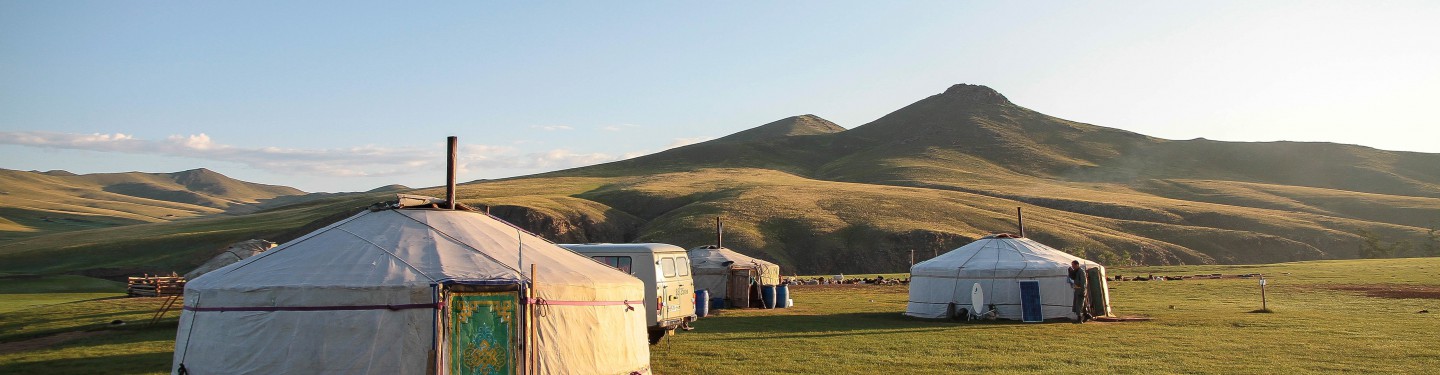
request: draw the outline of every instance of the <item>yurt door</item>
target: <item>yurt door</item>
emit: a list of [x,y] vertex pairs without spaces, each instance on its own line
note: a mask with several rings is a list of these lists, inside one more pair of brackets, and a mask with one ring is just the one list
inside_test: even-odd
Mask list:
[[518,323],[520,310],[518,294],[514,292],[455,292],[450,294],[447,309],[448,330],[447,349],[449,374],[515,374],[520,354]]
[[752,278],[750,269],[731,269],[728,275],[727,286],[727,297],[730,301],[731,307],[740,308],[746,308],[750,307]]
[[1022,322],[1039,322],[1043,321],[1043,313],[1039,285],[1038,281],[1031,280],[1019,281],[1022,306]]

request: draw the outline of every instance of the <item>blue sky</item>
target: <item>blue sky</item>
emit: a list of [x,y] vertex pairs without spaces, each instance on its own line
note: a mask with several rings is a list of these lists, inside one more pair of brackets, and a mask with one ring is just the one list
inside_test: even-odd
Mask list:
[[0,0],[0,168],[100,172],[166,172],[205,167],[245,180],[294,186],[309,191],[355,191],[397,182],[415,187],[443,184],[443,138],[455,134],[465,146],[463,180],[513,176],[614,160],[721,136],[786,117],[810,112],[852,129],[958,82],[989,85],[1023,106],[1063,118],[1173,139],[1329,141],[1406,151],[1440,152],[1440,43],[1440,2],[1349,1],[1063,2],[790,2],[544,3],[456,2],[408,4],[373,2],[96,2]]

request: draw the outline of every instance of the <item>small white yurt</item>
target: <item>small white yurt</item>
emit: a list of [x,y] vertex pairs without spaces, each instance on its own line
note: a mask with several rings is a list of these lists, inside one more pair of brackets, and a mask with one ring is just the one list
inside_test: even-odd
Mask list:
[[924,318],[956,318],[959,311],[972,309],[972,294],[983,298],[984,312],[992,304],[997,318],[1030,321],[1058,318],[1073,318],[1073,290],[1068,281],[1068,269],[1072,261],[1079,261],[1089,274],[1092,310],[1096,316],[1110,315],[1109,301],[1103,266],[1058,250],[1032,240],[1007,234],[985,236],[976,241],[912,266],[909,288],[909,301],[905,315]]
[[469,374],[474,373],[613,374],[650,373],[643,283],[634,277],[562,248],[479,211],[441,209],[434,199],[423,207],[382,206],[365,211],[253,257],[200,276],[187,283],[171,373],[208,374]]
[[731,304],[748,305],[751,298],[760,298],[747,290],[738,290],[753,285],[780,285],[780,267],[773,263],[744,255],[722,246],[707,245],[693,248],[687,253],[692,265],[692,275],[696,290],[708,290],[711,297],[731,299]]
[[276,246],[273,242],[257,239],[253,239],[235,243],[228,246],[215,256],[193,270],[183,276],[188,280],[192,280],[204,274],[264,252]]

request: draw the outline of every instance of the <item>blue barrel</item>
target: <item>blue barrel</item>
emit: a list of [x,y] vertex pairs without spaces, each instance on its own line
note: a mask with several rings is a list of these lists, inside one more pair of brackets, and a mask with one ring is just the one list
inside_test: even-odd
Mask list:
[[709,297],[708,290],[697,290],[695,293],[695,304],[696,302],[695,311],[697,317],[704,317],[708,315]]
[[711,310],[715,310],[722,309],[726,308],[726,302],[724,297],[713,297],[708,300],[710,301],[709,306]]
[[786,308],[791,307],[788,301],[790,296],[788,290],[788,285],[780,285],[776,287],[775,296],[775,304],[777,308]]
[[762,306],[767,309],[775,308],[776,304],[776,286],[772,285],[763,285],[761,288]]

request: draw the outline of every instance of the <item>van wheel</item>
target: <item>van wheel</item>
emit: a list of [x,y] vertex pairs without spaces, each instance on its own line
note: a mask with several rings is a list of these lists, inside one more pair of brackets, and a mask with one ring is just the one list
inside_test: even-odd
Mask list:
[[660,343],[662,339],[666,336],[667,330],[648,330],[649,336],[649,342],[652,346]]

